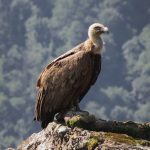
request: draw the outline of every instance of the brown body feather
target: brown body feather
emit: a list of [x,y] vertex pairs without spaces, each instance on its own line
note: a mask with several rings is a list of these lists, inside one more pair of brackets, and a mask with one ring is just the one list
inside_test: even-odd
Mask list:
[[87,42],[82,43],[73,49],[58,58],[48,65],[40,75],[38,80],[37,83],[38,92],[36,105],[35,112],[35,119],[42,122],[42,127],[44,128],[46,127],[48,123],[52,121],[55,114],[59,112],[63,112],[67,110],[76,105],[77,101],[81,101],[81,100],[88,91],[90,88],[95,82],[99,73],[100,73],[101,65],[101,55],[99,54],[94,54],[93,52],[95,48],[95,47],[90,40],[85,41]]

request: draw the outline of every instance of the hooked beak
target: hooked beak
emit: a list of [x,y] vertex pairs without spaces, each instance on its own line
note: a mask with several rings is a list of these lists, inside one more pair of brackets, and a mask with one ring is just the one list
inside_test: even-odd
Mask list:
[[108,27],[104,27],[103,29],[103,33],[109,33],[109,31]]

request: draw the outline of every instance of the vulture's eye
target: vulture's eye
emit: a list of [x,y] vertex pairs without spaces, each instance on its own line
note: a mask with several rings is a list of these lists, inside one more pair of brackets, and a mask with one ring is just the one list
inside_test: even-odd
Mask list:
[[93,28],[95,29],[93,30],[99,31],[102,29],[98,26],[97,26]]

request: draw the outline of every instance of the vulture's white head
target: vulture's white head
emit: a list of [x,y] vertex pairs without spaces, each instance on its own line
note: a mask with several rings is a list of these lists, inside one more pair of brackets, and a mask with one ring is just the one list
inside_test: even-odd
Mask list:
[[109,31],[108,27],[107,27],[102,24],[98,23],[95,23],[91,25],[88,30],[88,34],[89,38],[93,43],[96,47],[101,47],[103,43],[102,44],[102,40],[100,36],[102,35],[100,34],[106,33],[110,32]]

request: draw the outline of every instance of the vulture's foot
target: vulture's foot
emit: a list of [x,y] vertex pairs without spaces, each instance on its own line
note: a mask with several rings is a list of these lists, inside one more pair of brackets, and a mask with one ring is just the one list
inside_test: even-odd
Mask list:
[[90,112],[86,111],[80,109],[80,111],[76,111],[75,114],[76,115],[86,116],[90,114],[88,113]]
[[56,114],[55,114],[54,119],[55,120],[53,121],[64,122],[64,119],[65,113],[58,113]]
[[67,116],[71,116],[72,117],[78,115],[82,116],[86,116],[89,115],[89,112],[81,110],[81,109],[78,111],[77,112],[75,108],[72,108],[71,110],[66,113],[65,118]]

